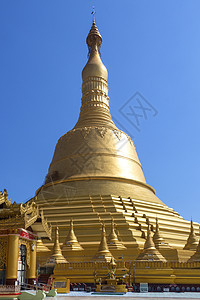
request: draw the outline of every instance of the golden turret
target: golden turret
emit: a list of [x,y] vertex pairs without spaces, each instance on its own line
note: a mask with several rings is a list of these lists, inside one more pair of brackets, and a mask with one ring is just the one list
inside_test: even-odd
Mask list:
[[67,263],[67,261],[62,254],[62,253],[59,242],[59,229],[57,226],[55,232],[55,237],[54,244],[51,256],[49,262],[50,263]]
[[111,220],[111,230],[109,235],[108,238],[107,242],[109,249],[114,250],[123,250],[127,248],[123,245],[124,244],[120,242],[116,233],[115,230],[114,226],[115,226],[113,218]]
[[167,249],[171,248],[169,244],[165,242],[165,241],[160,232],[159,227],[158,220],[156,217],[156,228],[155,232],[153,236],[153,241],[155,245],[156,248],[159,249]]
[[100,260],[109,262],[113,257],[108,248],[108,246],[106,238],[105,226],[106,225],[102,224],[102,228],[101,243],[100,241],[99,247],[97,253],[94,258],[96,260]]
[[73,225],[73,221],[71,218],[70,224],[70,228],[67,236],[65,242],[64,242],[62,247],[62,251],[78,251],[83,250],[83,249],[79,243],[76,236],[74,232]]
[[194,231],[193,222],[191,219],[191,223],[189,236],[185,245],[183,249],[186,250],[196,250],[198,244],[198,240]]
[[147,233],[147,237],[145,242],[143,251],[141,252],[137,258],[137,260],[146,261],[161,261],[166,262],[166,260],[162,255],[155,247],[152,237],[150,229],[150,226],[148,226]]

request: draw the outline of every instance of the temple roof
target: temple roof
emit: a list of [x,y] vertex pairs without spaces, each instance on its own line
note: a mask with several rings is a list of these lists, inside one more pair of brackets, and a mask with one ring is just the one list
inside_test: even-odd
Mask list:
[[36,232],[39,237],[47,237],[51,240],[51,227],[48,223],[46,219],[44,218],[43,211],[39,209],[38,205],[33,201],[29,202],[25,204],[18,204],[15,202],[11,203],[8,199],[8,194],[5,189],[4,192],[0,192],[0,229],[18,228],[22,228],[27,229],[30,227],[35,232]]

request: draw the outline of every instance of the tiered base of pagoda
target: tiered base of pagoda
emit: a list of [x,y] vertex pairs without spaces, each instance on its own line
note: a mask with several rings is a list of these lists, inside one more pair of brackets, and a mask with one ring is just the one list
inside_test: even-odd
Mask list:
[[[63,251],[63,254],[69,262],[80,262],[91,261],[97,251],[101,238],[101,227],[103,222],[105,224],[106,236],[110,235],[111,225],[111,219],[113,219],[118,238],[124,247],[124,249],[118,249],[108,244],[111,253],[117,261],[122,255],[125,261],[130,261],[135,260],[142,249],[144,245],[148,226],[150,225],[151,233],[155,232],[156,224],[156,217],[158,220],[160,232],[169,247],[158,249],[167,261],[173,261],[186,262],[195,252],[188,250],[183,250],[190,232],[190,222],[185,220],[175,211],[164,204],[156,203],[152,203],[148,201],[109,195],[66,197],[61,195],[57,198],[48,197],[48,200],[38,196],[37,203],[43,210],[45,216],[54,228],[59,226],[60,242],[61,249],[69,230],[71,217],[73,218],[75,235],[83,249],[82,251]],[[54,241],[44,241],[42,242],[52,251]],[[48,257],[50,252],[38,253],[38,257],[43,260]],[[193,225],[197,237],[199,237],[199,224],[195,223]]]

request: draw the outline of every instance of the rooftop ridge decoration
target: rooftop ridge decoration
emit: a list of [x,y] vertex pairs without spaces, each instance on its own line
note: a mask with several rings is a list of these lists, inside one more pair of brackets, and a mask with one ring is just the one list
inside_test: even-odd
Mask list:
[[11,206],[11,202],[12,201],[8,200],[8,194],[6,189],[4,189],[3,194],[0,190],[0,204],[1,206],[4,202],[6,206],[7,207]]
[[42,225],[41,231],[50,239],[51,239],[51,227],[44,216],[42,210],[39,210],[39,206],[33,200],[24,204],[17,204],[16,202],[10,203],[12,202],[8,200],[8,194],[6,190],[4,190],[4,192],[0,194],[1,207],[0,210],[0,226],[2,229],[11,228],[23,228],[27,229],[31,226],[34,228]]

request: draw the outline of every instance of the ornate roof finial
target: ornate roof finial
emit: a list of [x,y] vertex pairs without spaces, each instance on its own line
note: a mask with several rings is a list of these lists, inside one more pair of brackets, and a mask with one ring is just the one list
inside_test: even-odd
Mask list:
[[93,16],[93,23],[95,23],[95,13],[96,13],[93,5],[93,9],[91,13]]
[[[102,38],[100,33],[95,23],[95,20],[93,16],[93,23],[89,33],[86,39],[87,44],[89,49],[89,54],[93,53],[92,57],[94,54],[93,52],[100,52],[100,47],[102,43]],[[105,69],[105,66],[104,67]]]

